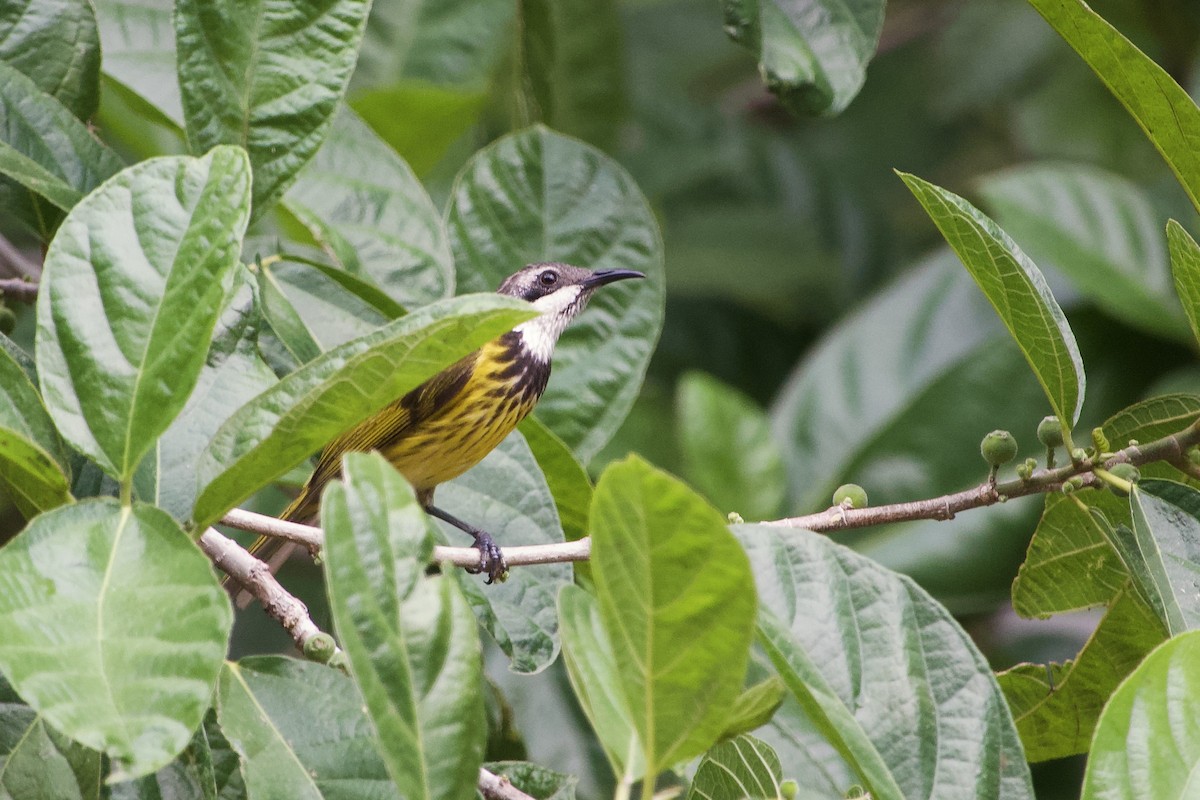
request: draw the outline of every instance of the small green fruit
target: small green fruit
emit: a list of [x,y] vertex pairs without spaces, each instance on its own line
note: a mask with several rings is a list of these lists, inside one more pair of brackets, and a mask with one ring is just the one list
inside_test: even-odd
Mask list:
[[781,795],[784,800],[794,800],[798,793],[798,782],[792,779],[788,779],[781,782],[779,786]]
[[[1114,465],[1108,470],[1111,475],[1133,484],[1140,480],[1140,470],[1135,466],[1126,462],[1122,462]],[[1115,494],[1120,497],[1127,497],[1128,493],[1121,488],[1109,483],[1108,488]]]
[[865,490],[859,485],[850,483],[838,487],[833,494],[833,505],[853,508],[865,508],[868,504],[868,499]]
[[321,632],[311,637],[305,642],[303,652],[307,659],[320,663],[328,663],[337,650],[336,644],[332,636],[327,633]]
[[1010,461],[1016,456],[1018,447],[1016,440],[1009,431],[997,430],[986,435],[983,439],[980,447],[982,456],[989,465],[997,467]]
[[1048,448],[1053,448],[1062,446],[1063,442],[1062,430],[1060,422],[1057,416],[1050,415],[1044,418],[1037,426],[1037,437],[1040,442]]

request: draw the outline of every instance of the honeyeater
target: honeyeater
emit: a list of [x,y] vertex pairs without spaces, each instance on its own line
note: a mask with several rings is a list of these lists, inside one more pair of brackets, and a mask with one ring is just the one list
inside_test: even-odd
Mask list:
[[[353,451],[378,451],[409,481],[425,511],[472,535],[481,554],[477,572],[487,573],[489,584],[504,573],[505,563],[500,549],[489,534],[432,505],[436,486],[458,476],[485,458],[533,409],[548,384],[554,347],[565,326],[582,310],[597,287],[624,279],[645,277],[642,273],[627,269],[589,270],[561,263],[537,263],[526,266],[503,281],[497,293],[530,301],[539,314],[456,362],[329,443],[323,451],[313,473],[297,497],[282,513],[282,519],[306,523],[315,521],[323,488],[340,475],[343,454]],[[276,569],[294,545],[276,537],[261,537],[250,550]],[[244,591],[238,595],[238,606],[245,606],[253,597]]]

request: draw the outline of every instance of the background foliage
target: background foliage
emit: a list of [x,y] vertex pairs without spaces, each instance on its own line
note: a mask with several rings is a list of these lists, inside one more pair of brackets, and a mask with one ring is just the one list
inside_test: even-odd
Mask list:
[[[984,480],[978,440],[995,427],[1014,431],[1022,458],[1045,455],[1033,432],[1046,413],[1074,423],[1074,445],[1145,443],[1182,430],[1200,414],[1196,223],[1200,10],[1185,0],[1081,3],[1075,0],[788,2],[665,0],[252,0],[8,0],[0,10],[0,274],[38,281],[36,306],[6,297],[0,355],[0,533],[0,787],[11,797],[463,797],[484,758],[534,797],[601,797],[650,775],[699,797],[778,797],[793,778],[801,796],[977,797],[1181,797],[1200,753],[1163,721],[1173,707],[1195,708],[1194,571],[1200,557],[1200,508],[1194,475],[1152,463],[1130,501],[1102,491],[1014,500],[940,522],[910,521],[822,538],[753,523],[825,508],[839,483],[862,483],[874,505],[944,495]],[[563,340],[539,415],[438,499],[510,546],[593,536],[591,565],[519,568],[499,587],[422,569],[444,530],[426,525],[406,485],[373,458],[357,458],[323,510],[329,549],[323,571],[293,562],[283,578],[345,647],[351,675],[288,657],[288,637],[256,609],[234,620],[194,538],[237,502],[276,512],[323,441],[528,313],[487,293],[520,264],[537,259],[644,270],[650,280],[606,288]],[[1138,740],[1175,735],[1177,758],[1138,763]]]

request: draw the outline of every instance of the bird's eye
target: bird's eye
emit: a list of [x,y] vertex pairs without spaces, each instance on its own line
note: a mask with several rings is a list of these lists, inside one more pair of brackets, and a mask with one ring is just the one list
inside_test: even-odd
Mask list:
[[557,283],[559,277],[557,272],[550,270],[545,270],[539,274],[539,280],[542,285],[547,287],[552,286]]

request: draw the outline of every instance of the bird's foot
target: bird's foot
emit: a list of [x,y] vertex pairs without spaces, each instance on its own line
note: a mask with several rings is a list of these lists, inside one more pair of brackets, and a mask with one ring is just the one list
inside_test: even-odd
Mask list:
[[481,530],[476,530],[471,532],[475,539],[475,546],[480,552],[480,558],[478,566],[474,568],[467,568],[468,573],[477,574],[482,573],[487,575],[486,583],[491,584],[497,581],[503,582],[507,577],[508,569],[502,551],[489,534]]

